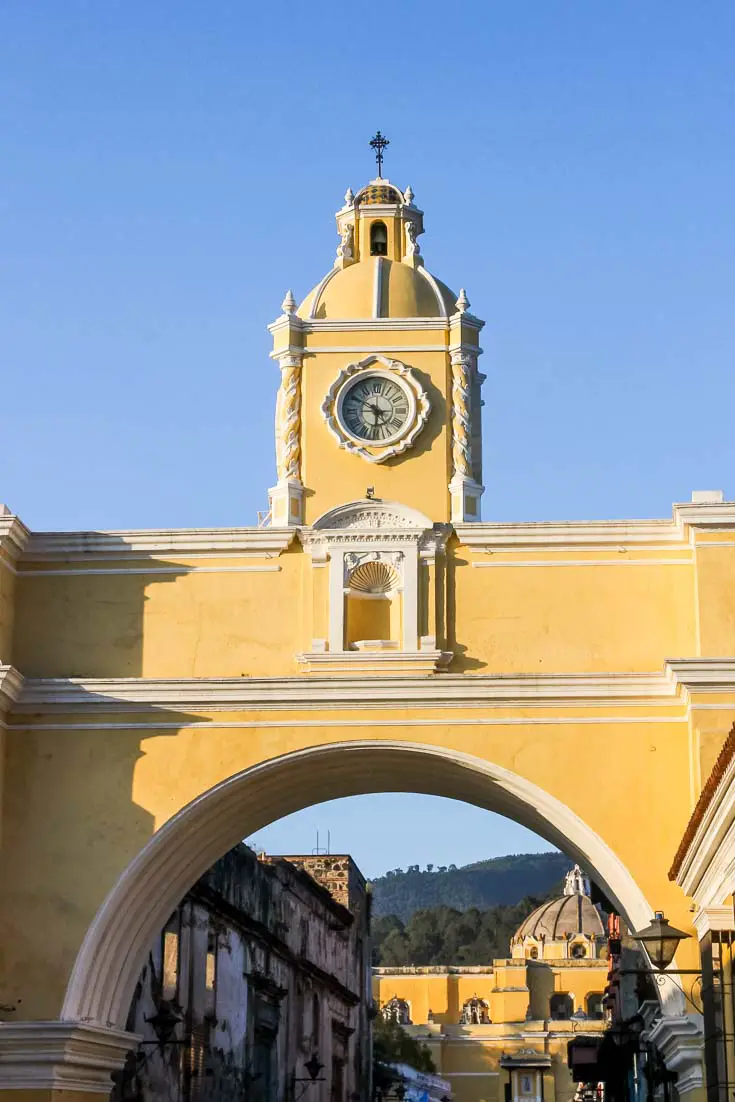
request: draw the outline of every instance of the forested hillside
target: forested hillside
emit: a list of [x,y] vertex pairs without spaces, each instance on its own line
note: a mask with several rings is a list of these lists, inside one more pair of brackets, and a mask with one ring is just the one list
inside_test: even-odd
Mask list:
[[499,857],[461,867],[427,865],[423,871],[417,864],[404,870],[396,869],[373,881],[373,912],[374,916],[396,916],[406,924],[415,911],[443,906],[458,911],[504,905],[511,908],[527,896],[539,897],[539,902],[559,887],[572,862],[562,853],[550,852]]
[[465,965],[488,964],[495,958],[508,957],[510,938],[526,916],[544,900],[540,897],[529,897],[512,906],[500,905],[481,910],[473,907],[462,911],[444,905],[416,911],[406,924],[394,915],[374,917],[372,925],[373,963],[380,966]]

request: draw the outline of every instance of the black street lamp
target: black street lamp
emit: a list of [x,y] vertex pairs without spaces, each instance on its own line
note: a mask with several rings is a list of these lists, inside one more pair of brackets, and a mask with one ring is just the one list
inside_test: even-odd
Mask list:
[[634,935],[637,940],[643,944],[654,967],[658,971],[665,971],[673,959],[679,944],[684,940],[690,938],[689,934],[674,927],[669,924],[662,911],[657,911],[649,925]]

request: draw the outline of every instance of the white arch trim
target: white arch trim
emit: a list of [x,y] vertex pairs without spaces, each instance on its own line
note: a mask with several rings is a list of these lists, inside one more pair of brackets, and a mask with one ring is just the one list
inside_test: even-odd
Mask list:
[[[137,979],[152,941],[184,894],[218,858],[243,838],[276,819],[307,806],[338,797],[384,791],[411,791],[455,798],[507,815],[546,838],[591,872],[632,928],[642,928],[650,919],[652,909],[624,864],[592,829],[561,802],[522,776],[473,756],[440,747],[392,740],[362,740],[307,748],[266,761],[233,776],[198,797],[165,823],[129,864],[107,896],[87,932],[72,971],[61,1015],[63,1020],[91,1022],[123,1029]],[[684,1008],[681,994],[672,983],[660,990],[665,1015],[682,1015]]]

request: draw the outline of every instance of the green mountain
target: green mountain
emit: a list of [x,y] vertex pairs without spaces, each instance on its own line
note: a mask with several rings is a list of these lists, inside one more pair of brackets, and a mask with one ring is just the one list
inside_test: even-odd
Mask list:
[[390,871],[373,881],[373,913],[376,917],[393,915],[406,924],[416,911],[443,906],[460,912],[475,908],[482,910],[499,905],[513,907],[526,897],[544,898],[561,891],[561,881],[573,863],[564,855],[557,852],[500,856],[461,867],[427,865],[423,871],[416,865]]

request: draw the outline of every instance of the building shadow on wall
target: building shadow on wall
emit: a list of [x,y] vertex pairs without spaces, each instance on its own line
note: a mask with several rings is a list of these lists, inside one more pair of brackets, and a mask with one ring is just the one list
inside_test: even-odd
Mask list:
[[451,672],[458,673],[486,669],[488,664],[470,655],[467,647],[457,636],[458,619],[457,610],[457,570],[472,569],[468,560],[460,557],[457,553],[459,542],[454,534],[448,543],[446,560],[447,582],[446,588],[447,598],[447,637],[448,648],[455,653],[451,666]]
[[118,876],[155,832],[154,816],[134,801],[135,774],[147,739],[178,735],[181,729],[205,716],[143,703],[122,704],[114,684],[93,684],[100,679],[138,678],[143,675],[144,615],[146,592],[152,585],[169,584],[188,572],[188,568],[142,555],[130,562],[130,547],[121,539],[121,562],[108,552],[88,562],[79,557],[51,564],[47,572],[31,558],[19,563],[13,663],[25,679],[23,693],[9,716],[5,739],[2,870],[4,884],[0,931],[0,943],[14,950],[0,956],[0,1003],[6,1007],[4,1020],[57,1016],[71,968],[85,932]]

